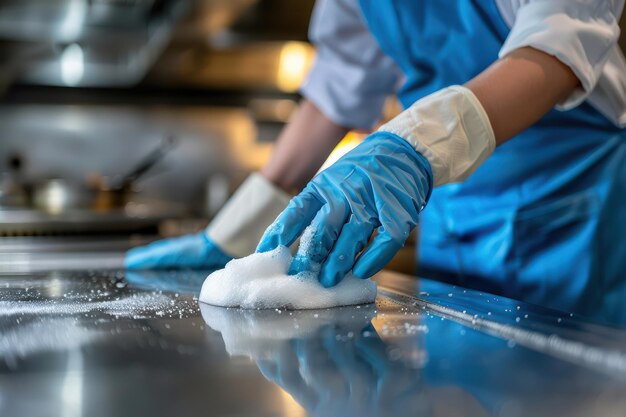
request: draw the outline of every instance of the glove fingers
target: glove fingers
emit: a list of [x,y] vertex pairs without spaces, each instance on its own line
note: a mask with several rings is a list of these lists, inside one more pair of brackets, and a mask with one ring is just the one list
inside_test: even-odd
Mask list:
[[300,241],[300,245],[292,263],[289,273],[294,274],[305,271],[316,271],[326,259],[340,233],[349,213],[347,207],[343,201],[328,201],[318,212],[308,228],[307,227]]
[[160,240],[147,245],[130,249],[127,253],[124,262],[126,269],[144,269],[167,268],[175,266],[176,262],[181,252],[193,252],[193,247],[200,244],[200,240],[194,235]]
[[357,260],[353,269],[353,274],[357,277],[363,279],[369,278],[375,274],[383,268],[404,245],[409,231],[407,226],[406,232],[391,232],[385,229],[385,227],[379,227],[378,234]]
[[310,223],[322,205],[320,200],[314,193],[305,190],[291,200],[286,208],[267,229],[261,239],[257,247],[256,252],[265,252],[273,250],[280,245],[290,247]]
[[367,243],[369,238],[373,231],[373,225],[362,221],[352,214],[348,222],[343,227],[339,236],[326,261],[322,267],[319,279],[323,286],[327,288],[338,284],[353,267],[357,256]]

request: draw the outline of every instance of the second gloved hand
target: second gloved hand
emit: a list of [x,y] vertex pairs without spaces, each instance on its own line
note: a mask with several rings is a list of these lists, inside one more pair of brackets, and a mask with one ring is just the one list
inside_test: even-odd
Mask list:
[[[427,160],[402,138],[387,132],[376,132],[368,137],[365,141],[315,177],[298,196],[294,197],[286,208],[266,231],[257,248],[259,252],[269,251],[280,245],[290,246],[302,234],[300,245],[289,272],[294,274],[303,271],[314,271],[321,266],[319,281],[326,287],[335,286],[351,269],[355,276],[364,279],[372,276],[384,267],[404,244],[410,232],[417,225],[419,213],[426,203],[432,187],[432,174]],[[365,248],[373,232],[378,227],[378,233],[369,246]]]
[[243,257],[253,252],[260,237],[267,226],[287,205],[289,196],[258,173],[254,173],[248,177],[214,219],[204,232],[158,241],[147,246],[130,249],[125,257],[125,266],[129,269],[221,269],[234,257]]
[[221,250],[211,239],[207,237],[206,231],[174,238],[164,239],[142,247],[134,248],[128,251],[125,260],[125,266],[129,269],[162,269],[179,268],[202,269],[216,269],[221,268],[233,258]]

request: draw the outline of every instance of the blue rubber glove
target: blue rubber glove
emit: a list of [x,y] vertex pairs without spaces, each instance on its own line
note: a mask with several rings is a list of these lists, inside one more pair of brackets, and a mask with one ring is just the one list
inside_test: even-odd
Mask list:
[[222,268],[233,258],[221,250],[214,242],[207,237],[205,232],[160,240],[146,246],[134,248],[127,252],[124,263],[127,269],[183,269],[187,268],[194,269],[215,269]]
[[[428,200],[432,186],[432,173],[427,160],[402,138],[387,132],[375,132],[359,145],[313,179],[300,194],[292,199],[287,207],[266,231],[257,248],[258,252],[271,251],[279,245],[290,246],[302,234],[300,247],[290,268],[290,274],[306,271],[314,271],[321,266],[319,281],[326,287],[335,286],[351,269],[355,276],[364,279],[372,276],[386,265],[404,244],[411,230],[416,226],[420,212]],[[379,231],[370,245],[359,255],[368,242],[375,228]]]

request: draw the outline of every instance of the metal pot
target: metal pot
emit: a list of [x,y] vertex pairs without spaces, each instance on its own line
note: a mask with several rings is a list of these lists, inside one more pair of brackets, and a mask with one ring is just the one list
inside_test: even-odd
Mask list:
[[175,147],[176,141],[173,136],[167,137],[131,171],[123,176],[121,180],[113,184],[106,177],[98,176],[90,178],[87,185],[60,179],[50,179],[37,184],[33,187],[32,202],[35,207],[52,214],[58,214],[73,209],[89,209],[97,211],[106,212],[124,207],[134,193],[134,186],[137,180],[147,172],[155,165],[171,150]]
[[62,179],[49,179],[34,186],[32,200],[34,207],[52,214],[58,214],[69,209],[82,208],[80,209],[90,208],[94,193],[84,186]]

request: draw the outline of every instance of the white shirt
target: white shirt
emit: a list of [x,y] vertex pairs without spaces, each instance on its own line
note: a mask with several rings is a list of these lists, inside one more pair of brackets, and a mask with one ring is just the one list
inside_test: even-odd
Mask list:
[[[570,67],[581,83],[581,87],[556,108],[562,110],[571,109],[586,100],[617,126],[626,127],[626,60],[617,43],[620,31],[618,23],[624,6],[624,0],[492,0],[497,2],[498,9],[511,30],[499,54],[502,58],[519,47],[530,46],[552,55]],[[328,118],[345,127],[370,129],[380,116],[385,99],[396,91],[404,77],[396,63],[382,51],[365,23],[357,0],[317,0],[309,29],[311,39],[317,48],[316,60],[301,89],[302,94],[317,105]]]

